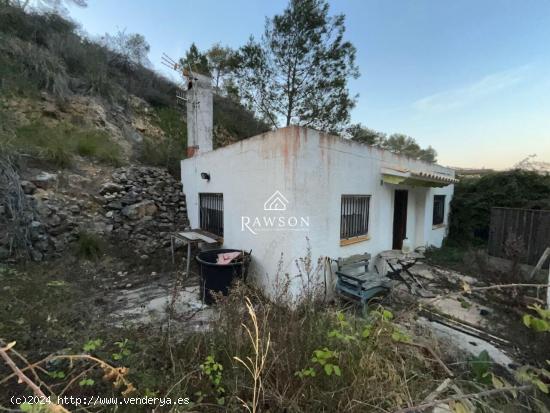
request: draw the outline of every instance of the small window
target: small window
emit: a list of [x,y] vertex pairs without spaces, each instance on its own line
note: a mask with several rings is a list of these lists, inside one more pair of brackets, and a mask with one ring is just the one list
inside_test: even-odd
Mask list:
[[433,225],[440,225],[444,223],[445,201],[445,195],[434,195],[433,214]]
[[199,211],[200,229],[207,231],[218,236],[223,237],[223,194],[219,193],[199,193]]
[[370,195],[342,195],[341,200],[341,222],[340,239],[347,239],[368,234],[369,211]]

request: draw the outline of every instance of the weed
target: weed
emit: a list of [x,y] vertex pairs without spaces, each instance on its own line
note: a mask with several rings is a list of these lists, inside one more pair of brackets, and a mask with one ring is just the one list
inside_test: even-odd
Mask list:
[[95,159],[101,162],[117,166],[121,164],[121,151],[119,146],[113,142],[105,132],[95,130],[78,128],[65,124],[59,124],[55,126],[48,126],[39,120],[21,127],[16,130],[16,137],[13,143],[20,151],[24,151],[50,162],[59,168],[68,168],[71,164],[75,154]]
[[104,248],[104,241],[96,234],[84,231],[82,231],[78,234],[78,238],[76,244],[76,254],[78,257],[90,260],[97,259],[103,254]]
[[157,124],[164,132],[165,138],[160,141],[145,137],[139,158],[142,163],[150,165],[166,167],[174,176],[179,176],[179,166],[181,159],[185,157],[187,142],[187,130],[181,112],[176,109],[168,107],[162,108],[155,108]]

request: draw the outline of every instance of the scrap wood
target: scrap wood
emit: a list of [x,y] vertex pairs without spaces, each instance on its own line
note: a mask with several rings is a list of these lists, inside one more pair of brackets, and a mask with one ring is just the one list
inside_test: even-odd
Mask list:
[[528,278],[529,280],[533,279],[537,272],[541,269],[545,262],[550,256],[550,247],[548,247],[544,251],[536,265],[529,275]]
[[488,342],[497,343],[501,345],[506,345],[511,343],[507,340],[481,330],[465,322],[460,321],[433,311],[426,309],[421,309],[420,314],[425,316],[431,321],[437,322],[451,328],[464,333],[481,339]]
[[424,402],[430,402],[434,400],[450,386],[451,380],[450,378],[446,378],[442,383],[440,383],[438,387],[424,399]]
[[401,342],[404,344],[412,346],[426,350],[444,370],[448,376],[453,377],[454,377],[454,374],[441,359],[435,352],[431,347],[426,344],[417,343],[409,342]]
[[426,410],[441,404],[446,404],[451,402],[467,400],[475,398],[485,397],[508,392],[512,393],[520,391],[530,390],[535,387],[531,384],[527,385],[517,386],[509,386],[496,389],[487,390],[476,393],[464,394],[459,395],[440,400],[436,400],[405,408],[394,411],[394,413],[412,413]]

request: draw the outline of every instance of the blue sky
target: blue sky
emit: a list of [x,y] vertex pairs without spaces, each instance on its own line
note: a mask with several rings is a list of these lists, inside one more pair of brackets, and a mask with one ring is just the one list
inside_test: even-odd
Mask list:
[[[439,163],[452,166],[505,168],[536,152],[538,160],[550,162],[550,1],[480,0],[339,0],[331,2],[331,12],[346,14],[347,37],[356,47],[361,77],[350,83],[351,92],[359,94],[357,105],[352,114],[352,120],[387,133],[399,132],[414,136],[422,146],[432,145],[439,153]],[[165,72],[160,60],[163,51],[175,58],[181,56],[193,41],[203,50],[216,42],[235,47],[242,45],[252,33],[258,38],[263,30],[265,18],[283,10],[287,1],[273,0],[192,1],[186,0],[90,0],[86,9],[70,8],[70,15],[92,36],[115,32],[120,29],[143,34],[151,45],[150,59],[157,70]]]

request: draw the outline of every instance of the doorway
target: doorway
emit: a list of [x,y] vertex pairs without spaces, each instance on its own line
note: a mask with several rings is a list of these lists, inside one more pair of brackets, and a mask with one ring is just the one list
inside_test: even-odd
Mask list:
[[408,194],[408,190],[395,190],[394,203],[393,232],[393,238],[392,249],[400,250],[403,244],[403,240],[406,236],[407,216]]

